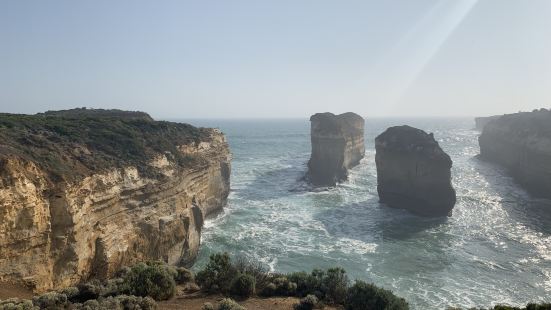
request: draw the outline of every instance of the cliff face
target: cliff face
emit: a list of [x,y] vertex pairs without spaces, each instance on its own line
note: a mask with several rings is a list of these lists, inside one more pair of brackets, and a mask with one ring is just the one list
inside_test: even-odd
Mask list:
[[496,116],[480,117],[476,117],[475,120],[475,127],[478,131],[482,131],[487,124],[492,121],[500,118],[501,116],[502,115],[498,115]]
[[89,278],[110,276],[120,267],[144,260],[162,260],[171,264],[186,265],[193,261],[198,251],[201,229],[205,216],[224,206],[229,192],[230,154],[224,135],[217,130],[197,128],[188,125],[139,119],[124,120],[103,116],[83,119],[62,117],[10,115],[0,115],[0,237],[0,282],[21,282],[37,291],[68,286]]
[[433,135],[409,126],[399,126],[390,128],[376,138],[376,159],[379,197],[381,202],[386,204],[390,207],[405,209],[419,215],[434,217],[448,215],[454,207],[456,200],[456,195],[451,183],[451,172],[452,162],[450,158],[439,146]]
[[311,124],[311,135],[312,153],[308,165],[308,173],[307,178],[313,185],[320,186],[334,186],[338,182],[347,179],[347,170],[358,164],[365,154],[364,137],[364,132],[365,120],[360,116],[353,113],[346,113],[339,115],[335,115],[331,113],[319,113],[314,115],[310,118]]
[[479,138],[480,152],[482,158],[499,164],[507,168],[513,177],[531,193],[540,197],[551,198],[551,112],[544,110],[539,111],[503,115],[499,120],[493,121],[486,126]]

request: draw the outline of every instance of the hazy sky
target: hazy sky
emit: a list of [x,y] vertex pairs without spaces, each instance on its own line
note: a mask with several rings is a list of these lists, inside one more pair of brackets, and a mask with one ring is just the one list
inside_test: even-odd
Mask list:
[[114,1],[0,0],[0,112],[34,113],[50,109],[85,107],[115,108],[146,111],[158,118],[253,117],[306,117],[315,112],[326,111],[338,112],[353,111],[366,116],[411,116],[488,115],[551,106],[551,0],[392,0],[326,1],[322,0],[178,1]]

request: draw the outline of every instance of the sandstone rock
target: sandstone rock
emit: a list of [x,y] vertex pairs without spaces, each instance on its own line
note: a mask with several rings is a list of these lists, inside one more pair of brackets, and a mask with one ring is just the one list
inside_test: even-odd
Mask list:
[[478,131],[482,131],[487,124],[492,121],[500,118],[502,116],[500,115],[495,115],[497,116],[480,117],[476,117],[475,120],[475,126]]
[[479,138],[480,154],[483,159],[497,163],[508,169],[516,181],[537,197],[551,198],[551,112],[544,109],[531,112],[527,112],[505,115],[497,120],[490,123],[485,127]]
[[310,118],[311,124],[311,135],[312,153],[308,165],[307,179],[315,186],[333,186],[347,178],[348,169],[358,164],[365,154],[364,137],[364,132],[365,120],[360,116],[351,112],[338,115],[330,113],[319,113],[314,115]]
[[405,209],[422,216],[436,217],[450,214],[456,202],[456,195],[451,183],[451,172],[452,162],[450,158],[439,146],[433,135],[409,126],[399,126],[389,128],[375,139],[378,188],[379,200],[390,207]]
[[[224,136],[219,130],[198,128],[185,124],[152,121],[145,118],[108,118],[103,111],[99,117],[78,118],[0,114],[0,237],[0,282],[31,284],[36,292],[71,286],[85,279],[110,277],[123,266],[146,260],[161,260],[174,265],[189,265],[197,255],[204,217],[224,206],[229,192],[230,152]],[[88,152],[73,152],[83,148]]]

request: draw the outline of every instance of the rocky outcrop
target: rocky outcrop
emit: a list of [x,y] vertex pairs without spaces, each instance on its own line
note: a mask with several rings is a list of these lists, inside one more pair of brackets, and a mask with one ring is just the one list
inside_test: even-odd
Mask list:
[[497,116],[480,117],[476,117],[475,120],[475,127],[478,131],[482,131],[487,124],[492,121],[500,118],[502,116],[500,115],[495,115]]
[[365,120],[360,116],[351,112],[338,115],[330,113],[319,113],[311,116],[311,142],[312,150],[311,157],[308,163],[308,169],[307,178],[314,186],[333,186],[347,178],[348,169],[358,164],[365,154],[364,137],[364,132]]
[[0,115],[0,237],[0,282],[22,283],[37,291],[69,286],[86,279],[108,277],[121,267],[145,260],[160,260],[177,265],[186,265],[192,262],[197,254],[202,226],[205,216],[223,207],[229,192],[230,154],[224,135],[219,130],[198,128],[185,124],[161,122],[131,117],[127,119],[112,117],[108,113],[85,118],[64,116]]
[[528,112],[505,115],[497,120],[490,123],[485,127],[479,138],[480,154],[483,159],[497,163],[507,168],[512,176],[531,193],[538,197],[551,198],[551,112],[544,109],[532,112]]
[[456,202],[456,194],[451,183],[451,174],[452,160],[440,147],[433,135],[409,126],[399,126],[389,128],[375,139],[378,192],[380,201],[390,207],[405,209],[422,216],[436,217],[449,215]]

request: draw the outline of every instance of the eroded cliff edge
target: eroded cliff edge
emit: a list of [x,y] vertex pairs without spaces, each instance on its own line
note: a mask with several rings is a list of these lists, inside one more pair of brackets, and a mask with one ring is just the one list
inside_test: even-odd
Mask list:
[[312,151],[308,166],[307,178],[309,182],[316,186],[335,186],[337,182],[345,180],[351,167],[356,166],[365,155],[364,134],[365,120],[360,116],[354,113],[349,112],[344,114],[336,115],[329,113],[318,113],[310,117],[311,125],[311,139]]
[[87,113],[52,112],[34,116],[0,114],[0,237],[0,282],[20,282],[37,291],[68,286],[89,278],[110,276],[122,266],[145,260],[162,260],[171,264],[186,265],[193,261],[198,250],[204,217],[224,206],[229,192],[230,163],[231,157],[224,135],[216,129],[197,128],[186,124],[153,121],[149,116],[131,114]]
[[551,112],[543,109],[532,112],[517,113],[505,115],[487,124],[479,138],[480,154],[483,159],[497,163],[507,168],[512,176],[531,193],[538,197],[551,198]]

